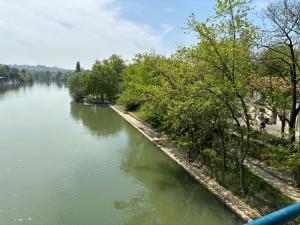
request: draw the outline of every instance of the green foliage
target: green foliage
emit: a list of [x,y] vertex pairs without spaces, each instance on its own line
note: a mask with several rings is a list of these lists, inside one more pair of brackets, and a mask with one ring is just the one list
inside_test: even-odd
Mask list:
[[286,55],[288,55],[288,51],[289,51],[288,47],[284,45],[280,46],[273,47],[275,48],[273,49],[267,49],[261,52],[258,59],[258,62],[261,69],[261,74],[265,76],[280,77],[284,77],[288,78],[289,74],[289,68],[288,64],[285,63],[284,60],[288,60],[288,56],[284,56],[284,58],[281,58],[281,54],[277,52],[282,52]]
[[104,87],[105,82],[103,79],[102,74],[103,76],[101,64],[98,65],[94,65],[93,68],[93,70],[94,71],[85,73],[80,83],[80,87],[84,96],[88,96],[90,95],[96,98],[101,98],[104,102],[104,92],[105,94]]
[[79,72],[80,65],[78,61],[75,72],[69,75],[69,82],[70,90],[71,94],[76,101],[80,100],[82,101],[85,96],[87,100],[94,101],[100,99],[102,103],[106,100],[111,101],[115,101],[120,90],[119,84],[122,78],[122,74],[125,67],[125,63],[118,55],[113,55],[108,59],[101,61],[97,61],[93,66],[92,71],[83,71]]
[[222,171],[222,160],[214,149],[205,149],[203,152],[203,153],[206,158],[208,162],[207,163],[211,170],[214,170],[215,174],[218,175],[218,172]]
[[289,166],[288,167],[291,171],[295,171],[299,169],[300,167],[300,144],[299,142],[295,144],[293,149],[292,153],[287,156],[287,163],[285,163]]
[[143,55],[139,54],[133,59],[133,63],[128,66],[125,70],[123,74],[123,80],[121,88],[123,92],[118,102],[125,105],[139,105],[155,99],[154,95],[157,95],[156,90],[161,87],[162,81],[161,77],[159,76],[160,72],[156,66],[159,61],[165,60],[160,56],[152,54],[145,54]]
[[83,92],[81,88],[81,81],[83,77],[86,72],[74,72],[69,74],[68,75],[68,84],[70,93],[72,97],[75,101],[82,101],[83,99]]
[[31,82],[33,79],[32,74],[31,74],[23,69],[24,70],[19,71],[18,69],[14,68],[10,68],[9,66],[5,65],[0,65],[0,77],[3,77],[7,79],[8,80],[14,80],[18,82]]
[[75,72],[80,72],[82,70],[81,67],[79,60],[76,64],[76,68]]
[[[246,153],[243,146],[247,144],[243,137],[250,136],[251,124],[251,117],[249,112],[250,104],[247,100],[251,94],[252,89],[250,85],[254,75],[253,70],[253,62],[251,58],[251,52],[255,35],[253,27],[248,21],[247,16],[249,9],[247,2],[238,0],[217,1],[215,16],[209,18],[206,23],[198,22],[193,14],[190,18],[189,23],[190,29],[195,32],[199,40],[198,44],[187,48],[179,48],[177,52],[169,58],[153,54],[138,54],[132,64],[125,70],[122,85],[122,92],[119,102],[127,107],[133,105],[139,107],[146,119],[151,125],[164,131],[184,149],[202,154],[203,149],[215,147],[223,149],[213,158],[216,163],[218,158],[223,158],[222,162],[224,167],[226,163],[225,157],[226,145],[224,138],[225,130],[234,124],[233,130],[239,133],[241,137],[241,149],[239,153],[241,163]],[[247,129],[244,129],[240,119],[246,120]],[[222,140],[215,143],[214,138]]]
[[30,75],[31,75],[33,80],[36,81],[45,82],[49,82],[53,81],[58,82],[66,82],[68,78],[68,74],[69,73],[60,71],[56,72],[50,72],[49,70],[45,71],[32,70],[31,72],[30,70]]

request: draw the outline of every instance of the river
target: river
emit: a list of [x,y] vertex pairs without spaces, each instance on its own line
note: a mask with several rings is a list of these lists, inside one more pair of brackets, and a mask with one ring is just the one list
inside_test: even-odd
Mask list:
[[237,225],[242,223],[212,195],[198,184],[177,165],[158,150],[155,146],[111,109],[106,107],[88,106],[72,102],[67,89],[64,85],[59,85],[52,83],[0,88],[0,225],[126,225]]

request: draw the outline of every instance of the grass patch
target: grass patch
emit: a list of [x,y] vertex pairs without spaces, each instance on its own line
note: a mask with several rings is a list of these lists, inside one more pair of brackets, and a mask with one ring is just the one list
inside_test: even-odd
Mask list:
[[274,188],[262,179],[251,172],[249,169],[245,168],[245,177],[247,189],[247,195],[245,196],[240,192],[239,185],[239,175],[236,170],[226,171],[226,177],[225,182],[218,179],[216,179],[220,184],[233,193],[252,207],[255,208],[263,215],[270,213],[290,205],[294,203],[292,199],[289,198],[282,193],[278,190]]

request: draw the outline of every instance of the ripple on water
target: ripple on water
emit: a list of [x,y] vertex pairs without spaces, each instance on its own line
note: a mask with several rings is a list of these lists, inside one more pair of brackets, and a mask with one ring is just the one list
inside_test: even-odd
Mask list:
[[33,219],[30,217],[26,218],[15,218],[14,221],[19,222],[27,221],[31,221]]

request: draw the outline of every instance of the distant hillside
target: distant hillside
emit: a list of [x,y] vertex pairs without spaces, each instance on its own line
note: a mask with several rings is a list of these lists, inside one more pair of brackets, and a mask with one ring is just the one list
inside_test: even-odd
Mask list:
[[42,65],[38,65],[34,66],[30,65],[19,65],[13,64],[15,65],[8,65],[9,67],[18,69],[19,70],[25,69],[26,71],[33,72],[44,72],[48,71],[52,73],[63,72],[63,73],[68,72],[72,71],[71,70],[63,69],[64,68],[53,67],[49,67]]

